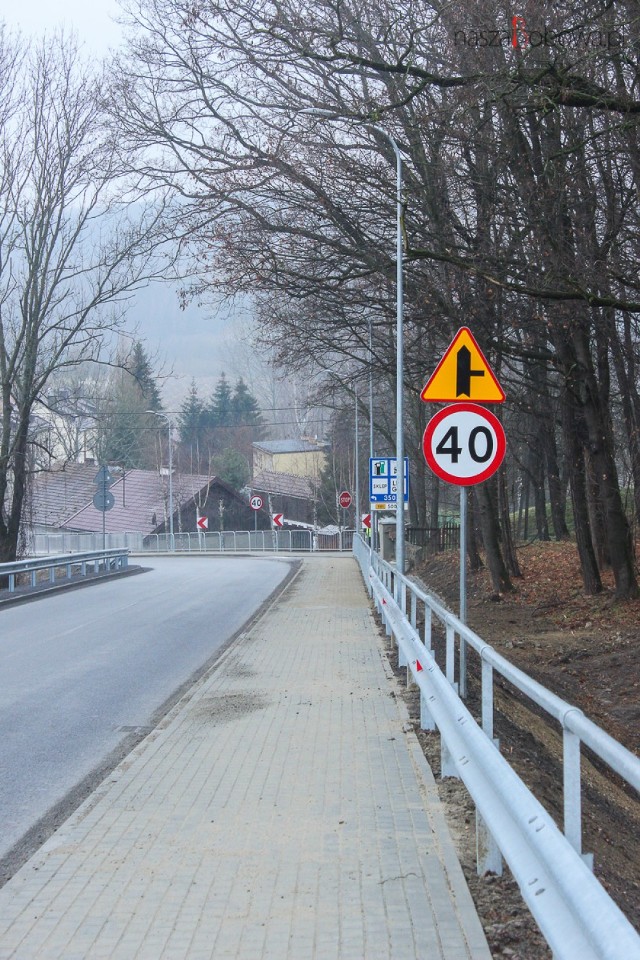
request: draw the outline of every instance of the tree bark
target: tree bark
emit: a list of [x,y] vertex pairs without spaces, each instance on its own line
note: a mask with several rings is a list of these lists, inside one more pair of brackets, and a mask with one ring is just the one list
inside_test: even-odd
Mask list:
[[512,591],[513,587],[505,561],[502,553],[499,522],[494,498],[491,494],[488,480],[474,487],[487,563],[491,576],[493,589],[498,594]]
[[601,592],[603,588],[593,546],[587,508],[587,497],[584,468],[584,449],[581,438],[584,431],[576,407],[576,398],[568,384],[561,394],[561,411],[566,461],[568,469],[576,542],[585,592],[591,596]]
[[617,598],[632,599],[640,595],[635,570],[631,532],[621,497],[614,454],[612,433],[605,412],[601,406],[592,365],[589,343],[584,330],[580,328],[574,331],[573,341],[580,370],[580,385],[583,413],[588,434],[589,452],[604,512],[608,545],[615,585],[615,593]]

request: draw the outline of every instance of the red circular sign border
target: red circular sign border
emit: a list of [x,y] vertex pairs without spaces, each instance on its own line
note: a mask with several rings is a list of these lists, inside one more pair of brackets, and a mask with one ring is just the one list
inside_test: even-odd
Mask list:
[[[457,403],[448,405],[436,413],[427,424],[423,437],[423,453],[426,461],[430,468],[440,479],[458,486],[472,486],[489,478],[498,470],[504,459],[506,451],[506,437],[502,424],[491,411],[477,404],[471,403]],[[431,439],[436,428],[443,419],[455,412],[469,412],[478,414],[486,419],[495,432],[498,450],[494,459],[489,467],[477,475],[467,478],[461,478],[447,473],[435,460],[431,453]]]

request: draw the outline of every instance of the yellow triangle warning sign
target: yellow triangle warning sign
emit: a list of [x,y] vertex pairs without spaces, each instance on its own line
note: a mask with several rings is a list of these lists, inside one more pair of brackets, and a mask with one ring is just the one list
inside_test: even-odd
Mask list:
[[421,399],[427,402],[455,402],[462,399],[484,403],[502,403],[505,399],[504,392],[471,332],[467,327],[461,327],[422,392]]

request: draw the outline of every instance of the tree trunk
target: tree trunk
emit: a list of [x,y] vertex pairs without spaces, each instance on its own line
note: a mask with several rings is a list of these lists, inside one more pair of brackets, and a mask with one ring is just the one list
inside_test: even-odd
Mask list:
[[469,562],[469,569],[474,572],[482,569],[483,565],[479,550],[477,533],[476,512],[476,500],[473,496],[469,496],[467,500],[467,554]]
[[504,557],[510,574],[515,577],[522,577],[522,573],[519,564],[513,536],[506,485],[505,471],[502,467],[498,472],[498,494],[501,526],[502,540],[504,551]]
[[594,470],[588,451],[585,452],[584,460],[585,464],[585,485],[587,496],[587,506],[594,549],[600,571],[611,566],[611,561],[606,530],[606,526],[600,494],[599,486],[595,479]]
[[549,498],[554,534],[557,540],[564,540],[569,538],[569,532],[566,520],[566,488],[562,482],[558,460],[558,455],[555,435],[551,429],[545,432],[543,440],[549,490]]
[[532,478],[534,494],[534,505],[537,535],[539,540],[544,541],[550,540],[546,506],[543,448],[541,433],[544,428],[543,423],[538,423],[536,433],[532,438],[529,459],[529,472]]
[[12,477],[12,492],[8,514],[5,518],[5,522],[0,527],[0,562],[14,562],[17,558],[18,546],[23,505],[26,491],[28,468],[27,450],[28,446],[28,430],[30,414],[30,410],[26,409],[26,417],[20,421],[17,427],[14,442],[14,447]]
[[439,511],[440,489],[440,484],[438,478],[434,476],[432,477],[429,516],[429,527],[433,530],[437,530],[439,523]]
[[630,321],[628,315],[624,320],[624,344],[621,343],[615,326],[612,321],[611,351],[618,383],[629,451],[634,490],[634,503],[636,519],[640,518],[640,395],[637,389],[633,343],[630,327]]
[[592,541],[587,506],[587,496],[584,469],[584,451],[581,439],[584,428],[580,426],[574,395],[567,385],[561,395],[561,409],[566,460],[568,469],[577,549],[580,561],[581,571],[585,592],[590,595],[595,595],[603,589]]
[[495,502],[489,487],[489,482],[484,481],[474,487],[479,513],[480,524],[487,561],[494,591],[499,594],[513,590],[508,571],[502,553],[500,538],[500,530]]
[[640,593],[635,574],[631,530],[624,509],[618,481],[612,434],[606,415],[601,406],[593,371],[588,339],[582,329],[575,330],[572,338],[578,361],[583,412],[588,434],[589,452],[604,512],[612,571],[614,576],[616,597],[626,599],[636,598]]

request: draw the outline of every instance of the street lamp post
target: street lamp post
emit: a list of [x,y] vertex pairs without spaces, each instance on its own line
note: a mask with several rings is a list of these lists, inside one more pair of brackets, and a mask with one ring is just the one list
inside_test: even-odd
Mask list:
[[[372,366],[373,362],[372,339],[372,323],[371,316],[369,316],[368,325],[369,355],[369,462],[370,463],[374,456],[374,431],[373,408],[373,375]],[[369,503],[370,521],[370,534],[369,538],[370,554],[376,549],[376,535],[377,537],[375,511],[370,511],[370,505]]]
[[404,511],[404,485],[403,390],[403,358],[404,344],[403,321],[403,248],[402,225],[402,191],[403,179],[401,154],[397,142],[385,129],[372,122],[337,114],[331,111],[318,108],[305,108],[297,112],[301,114],[320,117],[325,119],[345,121],[368,127],[384,137],[392,147],[396,158],[396,457],[398,484],[396,511],[396,569],[404,574],[405,562]]
[[173,494],[173,476],[172,453],[172,424],[170,418],[165,414],[161,412],[153,410],[149,410],[145,413],[152,414],[162,419],[166,422],[168,431],[168,459],[169,481],[168,487],[169,501],[168,509],[169,513],[169,523],[170,549],[174,551]]
[[359,474],[359,421],[357,381],[354,381],[355,407],[355,521],[354,525],[355,533],[359,534],[361,529],[360,522],[360,497]]

